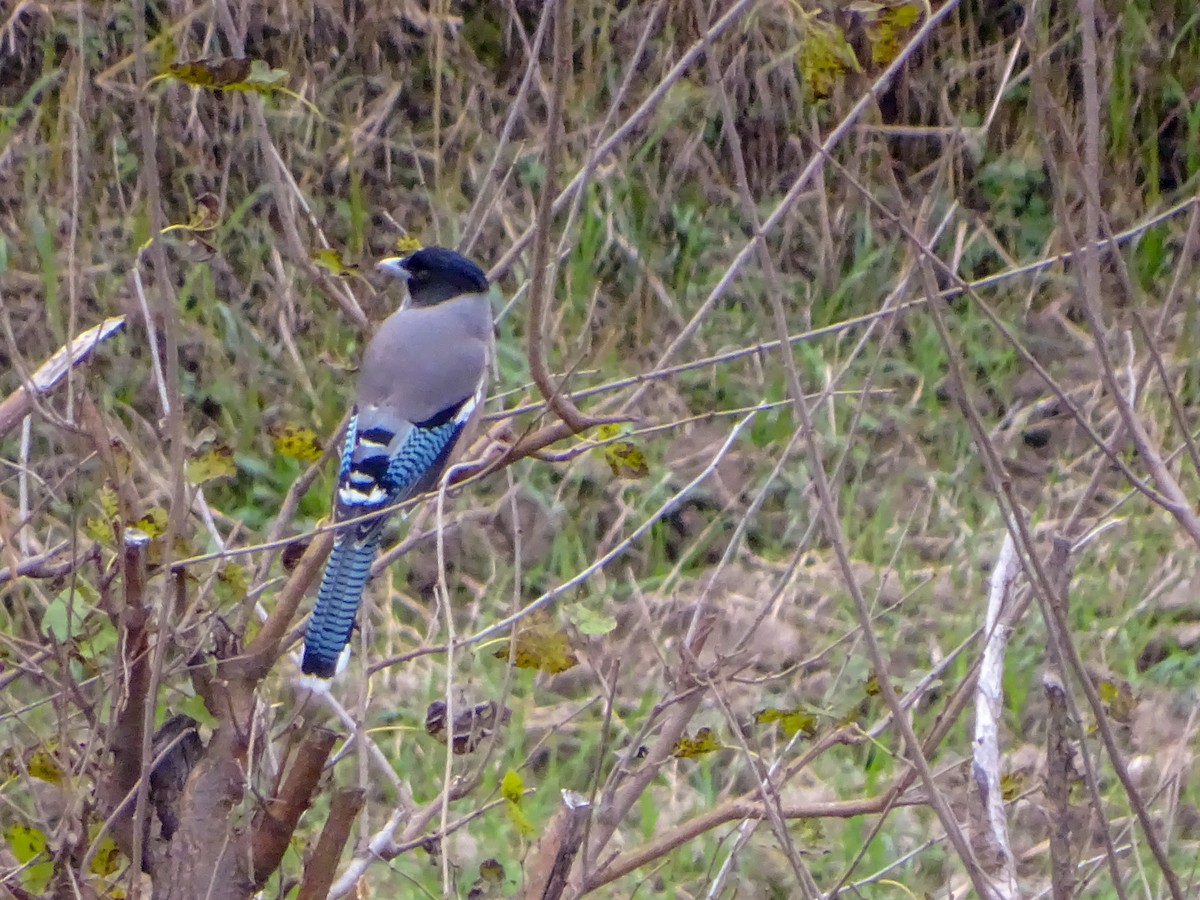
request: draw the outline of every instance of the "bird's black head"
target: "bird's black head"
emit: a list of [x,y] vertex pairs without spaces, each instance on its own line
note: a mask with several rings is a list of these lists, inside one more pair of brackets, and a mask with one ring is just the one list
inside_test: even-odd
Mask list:
[[382,260],[377,267],[380,271],[406,280],[414,306],[431,306],[468,293],[486,293],[490,287],[485,273],[473,262],[455,251],[442,247],[434,246],[421,249],[403,257],[394,257]]

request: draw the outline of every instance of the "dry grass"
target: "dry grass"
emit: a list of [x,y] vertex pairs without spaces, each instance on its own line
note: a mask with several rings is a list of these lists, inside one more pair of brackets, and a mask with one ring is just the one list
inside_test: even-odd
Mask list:
[[[155,877],[199,867],[161,836],[171,791],[142,778],[164,756],[193,791],[206,765],[231,764],[236,830],[219,817],[193,825],[232,838],[231,867],[284,855],[266,893],[347,896],[360,876],[375,895],[540,896],[555,854],[578,850],[564,890],[606,896],[1038,896],[1186,896],[1195,890],[1198,810],[1194,783],[1197,487],[1195,325],[1200,23],[1188,4],[1033,5],[950,3],[922,13],[878,60],[879,17],[783,2],[576,4],[563,32],[539,3],[165,1],[134,17],[121,3],[8,4],[0,10],[0,394],[0,712],[0,882],[15,893],[134,890],[130,855],[146,850]],[[519,456],[414,509],[372,585],[350,668],[325,694],[308,694],[289,651],[323,542],[296,564],[328,510],[332,463],[282,454],[272,434],[299,425],[334,449],[364,337],[397,299],[315,262],[323,248],[368,271],[401,234],[468,249],[497,279],[499,355],[487,434],[473,455],[516,443]],[[202,90],[150,77],[171,62],[232,54],[286,70],[289,94]],[[21,385],[70,336],[116,314],[129,324],[30,408]],[[430,702],[458,711],[490,701],[512,716],[459,757],[423,730]],[[509,631],[534,619],[567,638],[578,665],[554,676],[506,664]],[[644,478],[615,477],[591,425],[615,416],[649,463]],[[862,64],[812,96],[834,24]],[[271,847],[260,809],[313,808]],[[179,713],[199,720],[172,756],[158,727]],[[672,753],[705,727],[721,748],[694,759]],[[231,472],[205,481],[194,465],[228,447]],[[92,868],[103,832],[117,838],[117,866]],[[560,790],[583,794],[591,815],[562,811]],[[516,804],[501,793],[509,769],[528,793]],[[140,551],[126,541],[130,525],[154,536]],[[480,871],[490,857],[504,868],[495,886]],[[790,714],[780,725],[755,721],[764,708]],[[339,732],[329,759],[318,724]],[[174,879],[175,897],[210,882]]]

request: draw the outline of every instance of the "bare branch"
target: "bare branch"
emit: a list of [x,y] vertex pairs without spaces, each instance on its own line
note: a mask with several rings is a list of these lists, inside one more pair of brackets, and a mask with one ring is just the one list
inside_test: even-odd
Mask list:
[[999,732],[1003,709],[1003,679],[1005,651],[1010,628],[1006,622],[1007,608],[1014,603],[1013,593],[1021,565],[1011,532],[1006,532],[992,572],[984,628],[985,641],[975,697],[975,733],[971,782],[971,799],[972,847],[981,866],[991,880],[991,887],[998,899],[1019,897],[1014,858],[1010,847],[1000,775],[1000,743]]
[[30,413],[38,400],[54,391],[64,380],[69,371],[87,360],[98,345],[123,329],[125,322],[124,315],[103,320],[105,321],[82,332],[42,363],[26,383],[0,402],[0,437],[6,435]]
[[300,885],[297,900],[323,900],[329,895],[337,870],[337,866],[351,830],[354,821],[365,802],[365,791],[360,788],[339,789],[330,800],[330,810],[313,853],[306,862],[303,879]]
[[288,774],[279,791],[260,809],[253,822],[251,870],[256,888],[261,888],[279,866],[302,814],[308,808],[319,785],[324,766],[337,738],[336,732],[323,728],[313,728],[304,735]]

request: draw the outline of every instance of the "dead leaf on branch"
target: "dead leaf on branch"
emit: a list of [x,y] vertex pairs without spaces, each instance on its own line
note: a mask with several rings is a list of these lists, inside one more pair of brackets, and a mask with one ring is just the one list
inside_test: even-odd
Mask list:
[[289,74],[286,70],[273,68],[260,59],[226,57],[222,58],[209,58],[171,64],[163,72],[151,79],[151,83],[166,79],[172,79],[193,87],[224,91],[244,91],[267,93],[283,89]]
[[819,729],[819,720],[817,715],[804,708],[783,709],[772,707],[768,707],[754,713],[754,719],[757,724],[768,725],[778,722],[784,737],[789,739],[797,734],[801,734],[805,737],[810,738],[816,735]]
[[334,248],[324,248],[312,253],[310,258],[314,264],[338,277],[347,277],[357,275],[361,272],[359,265],[345,261],[340,251]]
[[[578,664],[578,659],[571,648],[567,634],[544,615],[529,616],[510,641],[515,641],[515,648],[512,654],[516,668],[535,669],[551,674],[557,674],[568,670]],[[505,642],[491,654],[497,659],[508,659],[510,655],[510,644]]]
[[[487,701],[468,708],[455,710],[453,728],[453,751],[456,756],[474,752],[483,741],[489,737],[499,728],[503,728],[511,717],[511,709],[492,701]],[[425,731],[444,745],[447,741],[446,703],[438,699],[429,705],[425,721]]]
[[185,463],[185,473],[189,481],[195,485],[201,485],[218,479],[230,477],[236,474],[237,469],[234,459],[234,450],[227,445],[219,442],[211,444],[202,451],[196,453]]
[[706,755],[720,749],[722,745],[711,727],[702,727],[696,733],[694,737],[684,736],[679,739],[672,751],[672,756],[682,759],[691,759]]
[[649,470],[644,455],[635,443],[626,439],[616,439],[621,433],[622,425],[613,422],[596,427],[596,440],[602,442],[599,448],[615,477],[630,479],[639,479],[648,476]]
[[305,462],[313,462],[320,458],[323,451],[320,441],[313,429],[293,422],[270,427],[269,433],[272,437],[275,451],[278,455],[296,459]]

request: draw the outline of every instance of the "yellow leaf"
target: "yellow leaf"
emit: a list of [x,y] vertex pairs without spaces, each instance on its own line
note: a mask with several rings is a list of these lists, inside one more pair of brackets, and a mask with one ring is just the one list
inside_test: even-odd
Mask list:
[[286,70],[272,68],[261,59],[229,58],[213,58],[169,65],[164,72],[155,77],[153,82],[164,78],[172,78],[190,86],[213,90],[232,91],[252,91],[264,94],[283,89],[288,74]]
[[807,90],[815,97],[828,97],[837,85],[841,83],[849,71],[858,69],[857,62],[840,26],[814,17],[807,18],[798,53],[797,65]]
[[881,691],[879,679],[877,674],[872,673],[865,683],[864,688],[865,696],[872,697],[879,695]]
[[63,772],[53,754],[47,749],[43,747],[39,747],[33,750],[26,761],[26,769],[32,777],[54,784],[60,784],[63,779]]
[[237,470],[232,449],[223,443],[210,444],[204,451],[193,455],[186,464],[185,469],[188,480],[197,486],[217,479],[233,476]]
[[226,586],[235,597],[245,597],[249,589],[248,574],[246,568],[240,564],[230,563],[222,566],[217,573],[217,578],[219,582]]
[[[5,838],[14,857],[24,868],[21,874],[21,880],[24,887],[36,895],[42,894],[53,873],[53,862],[47,857],[47,837],[42,831],[20,823],[13,823],[4,830]],[[46,857],[44,861],[34,863],[33,860]]]
[[533,825],[521,809],[521,801],[523,797],[523,781],[520,775],[515,770],[510,768],[503,777],[501,784],[501,795],[505,799],[508,817],[522,836],[528,837],[534,833]]
[[1120,723],[1128,724],[1135,710],[1136,699],[1129,683],[1118,679],[1104,678],[1098,684],[1098,692],[1104,706],[1111,717]]
[[99,491],[98,498],[103,515],[108,521],[119,516],[119,501],[117,493],[111,484],[106,483]]
[[531,822],[519,806],[511,803],[507,804],[508,817],[521,836],[527,838],[535,834],[536,830]]
[[38,829],[19,823],[14,823],[5,830],[6,839],[14,855],[19,863],[24,864],[35,858],[39,854],[46,851],[47,843],[45,834]]
[[[520,628],[514,638],[515,642],[514,663],[517,668],[535,669],[551,674],[555,674],[568,670],[579,663],[570,646],[568,636],[546,617],[531,616]],[[500,659],[508,659],[510,655],[509,644],[502,644],[492,655]]]
[[157,507],[152,509],[131,525],[152,539],[160,536],[165,533],[168,523],[168,515],[166,510]]
[[[89,871],[93,874],[104,877],[115,874],[121,867],[122,857],[113,837],[106,833],[100,842],[90,864]],[[89,830],[89,836],[93,841],[101,826],[101,823],[95,823]]]
[[322,268],[339,277],[346,277],[357,274],[361,268],[357,265],[345,262],[339,250],[332,248],[324,248],[313,253],[311,259],[318,267]]
[[614,423],[607,423],[596,428],[596,439],[602,443],[600,449],[614,476],[631,479],[645,478],[649,472],[643,453],[631,440],[614,440],[621,432],[621,425]]
[[421,242],[417,238],[407,235],[396,239],[394,245],[394,249],[398,255],[408,255],[422,248]]
[[274,449],[277,454],[307,462],[318,460],[322,453],[321,444],[313,430],[297,424],[287,423],[270,429],[274,444]]
[[784,709],[769,707],[755,713],[754,718],[757,724],[768,725],[775,722],[780,723],[781,730],[785,738],[789,739],[799,733],[811,738],[818,732],[818,716],[802,708]]
[[523,796],[523,780],[521,775],[516,770],[509,768],[503,777],[500,787],[502,797],[506,800],[511,803],[519,804]]
[[672,755],[681,759],[692,759],[716,751],[722,747],[711,727],[702,727],[696,733],[694,737],[684,736],[680,738],[672,751]]
[[908,36],[908,32],[921,17],[921,6],[916,3],[903,3],[899,5],[881,8],[877,14],[868,17],[866,36],[871,49],[872,62],[882,66],[887,66],[895,60]]
[[249,76],[251,68],[251,60],[243,58],[213,58],[173,64],[167,67],[166,75],[191,86],[212,89],[223,89],[243,81]]
[[1024,792],[1028,785],[1029,779],[1028,774],[1023,772],[1016,772],[1003,775],[1000,780],[1000,785],[1003,801],[1010,802],[1015,799]]
[[105,544],[111,544],[114,539],[114,534],[111,520],[93,517],[86,520],[84,527],[84,531],[87,536],[93,540]]

